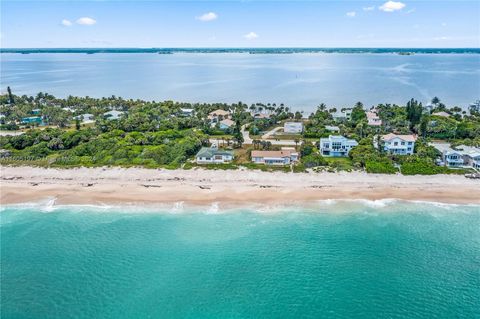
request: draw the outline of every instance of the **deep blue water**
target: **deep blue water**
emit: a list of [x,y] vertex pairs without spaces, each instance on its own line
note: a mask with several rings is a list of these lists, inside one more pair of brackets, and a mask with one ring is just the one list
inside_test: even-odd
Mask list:
[[465,107],[480,97],[480,54],[427,54],[401,55],[389,53],[353,53],[252,54],[242,53],[177,53],[173,54],[135,53],[122,54],[116,53],[89,54],[71,53],[51,53],[29,54],[1,53],[1,91],[10,86],[15,94],[35,94],[42,90],[63,98],[70,95],[101,97],[114,95],[129,98],[155,100],[172,100],[190,102],[207,102],[284,103],[294,109],[313,110],[322,102],[333,107],[351,106],[359,100],[368,106],[380,103],[394,103],[403,104],[412,97],[424,102],[430,101],[436,95],[449,106]]
[[213,208],[116,208],[17,206],[3,207],[1,211],[1,304],[2,318],[478,318],[480,306],[480,206],[456,206],[398,202],[323,203],[307,208],[249,208],[224,211]]

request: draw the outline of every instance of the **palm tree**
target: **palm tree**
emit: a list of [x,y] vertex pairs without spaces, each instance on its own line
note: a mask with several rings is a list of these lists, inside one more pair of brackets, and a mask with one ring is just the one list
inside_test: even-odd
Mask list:
[[294,139],[295,144],[295,148],[296,150],[299,142],[299,139],[297,138]]

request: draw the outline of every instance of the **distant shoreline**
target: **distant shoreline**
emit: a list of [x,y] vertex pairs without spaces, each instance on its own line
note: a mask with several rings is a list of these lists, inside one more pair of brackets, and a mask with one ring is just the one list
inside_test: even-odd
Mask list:
[[36,54],[41,53],[78,53],[82,54],[117,53],[139,53],[162,54],[189,53],[233,53],[256,54],[291,54],[314,53],[334,53],[357,54],[397,54],[401,55],[424,54],[480,54],[480,48],[282,48],[277,48],[1,48],[0,53]]
[[154,170],[138,168],[105,168],[49,169],[33,167],[10,167],[2,166],[0,176],[1,186],[0,205],[36,202],[53,198],[56,204],[65,205],[144,204],[171,204],[181,202],[192,205],[206,205],[216,203],[235,207],[249,205],[288,205],[327,200],[384,200],[391,199],[432,202],[452,204],[480,204],[478,193],[479,181],[465,179],[463,176],[439,175],[429,176],[412,176],[369,174],[357,172],[349,173],[289,173],[236,170],[237,171],[196,170]]

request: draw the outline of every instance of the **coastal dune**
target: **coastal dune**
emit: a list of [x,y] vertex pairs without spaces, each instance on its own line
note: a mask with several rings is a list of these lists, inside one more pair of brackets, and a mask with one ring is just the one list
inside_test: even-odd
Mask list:
[[1,167],[0,203],[4,205],[39,201],[54,198],[57,204],[144,204],[184,202],[191,204],[207,204],[216,202],[224,204],[290,204],[298,202],[333,199],[346,200],[365,199],[370,200],[393,199],[463,204],[480,204],[480,182],[455,175],[413,176],[370,174],[359,172],[325,173],[300,173],[266,172],[247,170],[206,170],[202,169],[184,170],[172,170],[132,168],[86,168],[62,169],[27,167]]

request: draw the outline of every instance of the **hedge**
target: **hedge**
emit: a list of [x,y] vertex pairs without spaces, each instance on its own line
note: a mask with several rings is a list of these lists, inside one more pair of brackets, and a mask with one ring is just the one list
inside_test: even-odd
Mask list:
[[395,168],[392,162],[388,161],[367,161],[365,166],[367,173],[384,174],[394,174],[398,172],[397,168]]

